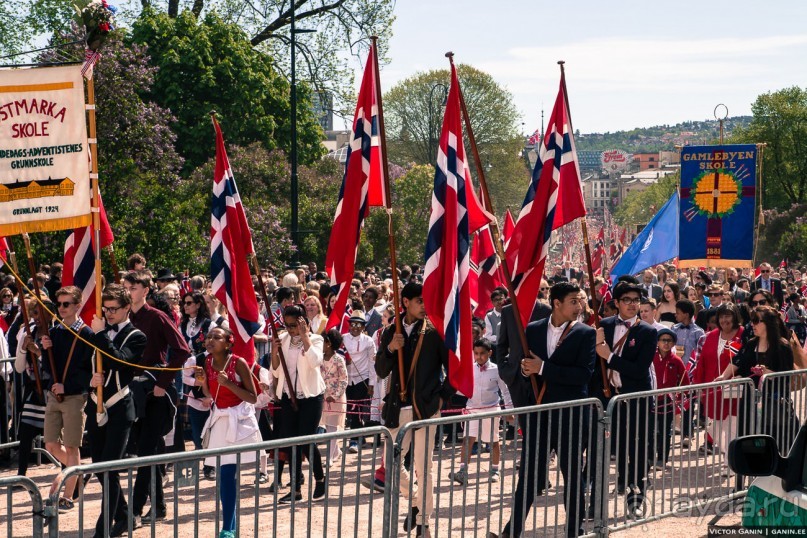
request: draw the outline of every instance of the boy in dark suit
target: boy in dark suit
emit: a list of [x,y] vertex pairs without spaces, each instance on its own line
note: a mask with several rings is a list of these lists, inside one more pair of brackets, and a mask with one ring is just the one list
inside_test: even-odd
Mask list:
[[[525,520],[538,491],[546,487],[547,466],[551,450],[555,450],[565,486],[566,536],[577,536],[582,533],[581,525],[583,516],[583,494],[581,475],[583,447],[588,445],[588,420],[582,407],[541,413],[533,413],[527,416],[521,463],[511,519],[502,532],[502,536],[521,536]],[[588,396],[588,383],[594,368],[596,334],[593,328],[576,321],[582,310],[579,286],[566,282],[558,282],[550,291],[551,317],[528,324],[526,331],[530,357],[521,360],[520,376],[541,375],[545,388],[542,403],[546,404],[584,399]]]
[[[643,290],[635,284],[621,282],[615,288],[613,294],[618,310],[618,315],[603,319],[597,332],[597,354],[606,360],[610,381],[617,393],[624,394],[650,390],[654,387],[650,371],[657,345],[657,330],[639,319],[637,315]],[[646,418],[653,405],[653,399],[634,399],[627,402],[617,410],[615,429],[617,434],[617,494],[626,492],[626,485],[637,488],[640,495],[644,493],[647,462],[648,439],[645,433]]]

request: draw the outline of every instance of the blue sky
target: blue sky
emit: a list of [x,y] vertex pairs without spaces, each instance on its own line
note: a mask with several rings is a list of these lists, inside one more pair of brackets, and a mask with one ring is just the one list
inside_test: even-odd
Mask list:
[[[575,128],[583,132],[602,132],[712,118],[715,105],[725,102],[732,116],[750,114],[752,103],[759,94],[795,85],[807,87],[807,2],[794,0],[761,2],[746,1],[681,0],[677,2],[631,1],[575,1],[559,2],[508,0],[398,0],[389,55],[390,63],[381,70],[383,91],[418,71],[449,67],[444,52],[452,50],[457,60],[488,72],[512,93],[522,117],[524,133],[538,128],[542,104],[548,115],[557,93],[559,78],[558,60],[565,60],[571,110]],[[363,67],[356,62],[358,85]]]

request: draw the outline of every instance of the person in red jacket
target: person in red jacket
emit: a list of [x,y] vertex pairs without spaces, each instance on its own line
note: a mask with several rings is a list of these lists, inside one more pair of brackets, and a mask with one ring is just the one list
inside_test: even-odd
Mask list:
[[[658,389],[670,389],[684,385],[689,385],[689,378],[683,360],[673,352],[677,339],[676,332],[665,328],[658,331],[658,347],[653,360],[656,376]],[[675,416],[688,402],[684,401],[681,393],[673,393],[658,396],[655,409],[655,444],[655,466],[660,469],[665,466],[669,458],[673,423]]]

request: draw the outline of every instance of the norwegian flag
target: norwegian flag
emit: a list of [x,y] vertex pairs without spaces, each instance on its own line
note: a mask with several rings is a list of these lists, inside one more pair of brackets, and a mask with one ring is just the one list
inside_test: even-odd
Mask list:
[[595,275],[601,274],[604,267],[604,262],[606,254],[604,246],[604,229],[600,227],[600,231],[595,241],[592,257],[592,268]]
[[272,316],[273,322],[275,327],[278,331],[285,330],[285,325],[283,317],[281,313],[281,308],[272,311]]
[[470,264],[470,234],[491,222],[493,217],[485,212],[476,197],[471,181],[464,148],[460,108],[460,89],[453,61],[451,67],[451,80],[438,151],[425,258],[423,293],[424,304],[427,314],[443,340],[449,355],[448,379],[452,386],[465,395],[473,395],[472,313],[469,276]]
[[541,138],[541,134],[540,129],[536,129],[532,135],[528,138],[528,145],[533,146],[537,145],[540,141]]
[[379,127],[380,117],[380,97],[377,93],[376,52],[375,47],[371,45],[359,94],[347,155],[345,169],[326,256],[325,267],[332,288],[337,297],[326,325],[326,330],[339,326],[342,322],[351,286],[362,228],[371,206],[388,206],[388,196],[386,192]]
[[[64,250],[62,286],[77,286],[82,292],[82,306],[79,315],[86,324],[90,324],[96,312],[96,300],[95,296],[96,286],[94,235],[92,226],[74,229],[67,237]],[[99,201],[100,229],[99,234],[100,248],[104,248],[112,244],[115,238],[110,225],[99,192]]]
[[511,271],[515,293],[523,323],[526,326],[534,305],[542,277],[552,231],[586,214],[580,183],[580,170],[574,143],[567,102],[564,94],[565,82],[562,74],[558,95],[540,148],[539,157],[522,207],[511,238],[506,247],[506,260]]
[[350,324],[349,320],[352,315],[353,310],[349,302],[348,302],[345,307],[343,315],[339,326],[339,330],[340,334],[347,334],[350,329]]
[[511,212],[508,207],[505,213],[504,219],[503,230],[503,239],[505,246],[510,239],[512,235],[515,225]]
[[252,337],[260,330],[258,305],[252,283],[247,257],[254,252],[253,242],[234,177],[227,156],[222,133],[218,123],[214,117],[213,122],[216,135],[216,161],[213,191],[211,221],[211,269],[213,294],[227,307],[230,328],[234,334],[233,353],[244,358],[250,363],[254,362],[255,350]]
[[6,237],[0,237],[0,269],[4,266],[7,259],[9,250],[10,250],[7,239]]
[[485,226],[476,233],[473,240],[471,252],[471,271],[469,275],[471,295],[471,302],[474,316],[482,319],[493,306],[490,296],[494,289],[503,284],[501,269],[495,249],[491,231],[489,226]]

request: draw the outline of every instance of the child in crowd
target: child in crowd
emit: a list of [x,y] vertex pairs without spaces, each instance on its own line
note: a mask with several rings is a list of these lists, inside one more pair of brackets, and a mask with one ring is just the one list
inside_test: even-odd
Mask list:
[[[500,394],[504,401],[506,409],[513,409],[512,401],[506,385],[499,376],[497,365],[490,361],[493,349],[490,340],[483,338],[475,341],[473,350],[475,363],[474,368],[474,392],[466,404],[466,412],[470,414],[489,412],[500,408]],[[467,483],[467,467],[470,457],[470,449],[478,437],[482,443],[491,443],[492,447],[489,475],[490,482],[498,482],[500,478],[499,464],[500,460],[500,417],[477,420],[470,420],[467,425],[467,434],[462,445],[461,460],[459,471],[450,473],[450,478],[462,485]]]

